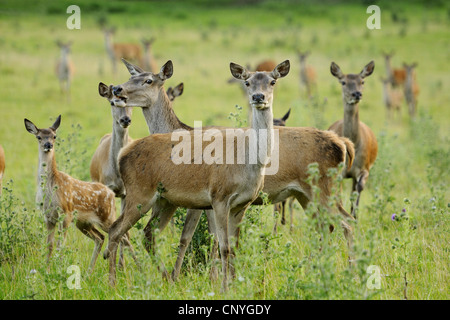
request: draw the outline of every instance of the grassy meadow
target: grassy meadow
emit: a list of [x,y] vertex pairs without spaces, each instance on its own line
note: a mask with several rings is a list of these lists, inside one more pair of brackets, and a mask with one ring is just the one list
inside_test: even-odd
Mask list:
[[[442,0],[431,5],[426,1],[375,1],[381,10],[381,30],[369,30],[366,26],[368,1],[326,1],[321,4],[311,1],[135,1],[46,1],[4,0],[0,4],[0,142],[6,153],[6,168],[0,205],[0,299],[277,299],[450,299],[450,217],[449,213],[450,117],[450,6]],[[87,271],[94,243],[71,225],[64,247],[54,253],[48,271],[46,263],[46,230],[42,212],[36,209],[35,199],[38,152],[35,138],[24,129],[24,117],[43,129],[49,127],[59,114],[63,115],[55,153],[59,169],[83,180],[90,180],[89,169],[90,160],[102,136],[112,131],[110,106],[98,93],[98,83],[117,84],[127,81],[130,75],[121,63],[115,75],[105,49],[101,25],[116,26],[115,41],[140,43],[141,38],[156,37],[152,50],[158,67],[170,59],[174,65],[174,74],[165,84],[166,88],[184,82],[184,94],[174,101],[175,112],[182,121],[190,125],[200,119],[204,125],[234,126],[246,118],[247,102],[238,85],[228,83],[230,62],[253,66],[265,59],[291,62],[290,74],[277,82],[273,109],[275,117],[280,117],[292,108],[287,126],[312,126],[325,130],[335,121],[343,117],[341,86],[329,71],[332,60],[346,73],[359,73],[369,61],[375,60],[375,72],[365,80],[364,98],[360,104],[360,119],[373,129],[379,144],[378,156],[361,199],[355,231],[356,268],[348,268],[346,243],[341,227],[320,241],[315,222],[296,202],[293,229],[279,224],[277,234],[272,233],[274,222],[271,205],[254,207],[245,215],[235,263],[236,277],[225,294],[220,291],[221,281],[209,281],[211,262],[208,257],[211,245],[203,218],[197,231],[178,282],[172,284],[163,279],[157,267],[163,262],[170,272],[176,259],[184,211],[177,212],[175,222],[159,234],[155,256],[148,255],[142,245],[143,229],[149,216],[144,217],[130,232],[142,269],[138,270],[128,254],[126,268],[118,273],[116,290],[108,286],[108,264],[100,256],[92,276]],[[416,73],[420,90],[417,117],[410,120],[405,102],[399,115],[388,116],[383,102],[381,77],[386,76],[382,51],[395,51],[392,61],[394,68],[406,63],[418,62]],[[56,40],[73,41],[71,57],[76,69],[71,87],[70,100],[60,92],[54,66],[60,54]],[[318,84],[314,96],[308,97],[301,83],[297,50],[312,52],[307,61],[316,71]],[[130,137],[139,138],[149,134],[141,110],[134,109]],[[81,30],[68,30],[66,7],[75,3],[81,8]],[[81,289],[70,289],[68,268],[74,265],[81,269]],[[341,195],[346,209],[350,210],[350,180],[344,180]],[[370,266],[377,266],[381,282],[377,288],[367,285],[374,282]]]

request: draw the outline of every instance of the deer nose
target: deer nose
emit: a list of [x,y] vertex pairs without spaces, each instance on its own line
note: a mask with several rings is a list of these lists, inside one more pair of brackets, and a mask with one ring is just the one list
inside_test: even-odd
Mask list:
[[53,145],[51,144],[53,143],[48,142],[44,143],[44,148],[49,150],[52,149]]
[[257,93],[259,94],[254,94],[252,97],[253,102],[260,103],[264,101],[265,97],[262,93]]
[[128,127],[130,125],[131,121],[131,119],[127,116],[125,117],[124,117],[120,119],[120,123],[122,127]]
[[120,94],[121,90],[122,92],[122,87],[118,86],[116,86],[112,88],[113,94],[116,95]]
[[356,99],[360,100],[362,97],[362,93],[358,91],[352,93],[352,97],[354,97]]

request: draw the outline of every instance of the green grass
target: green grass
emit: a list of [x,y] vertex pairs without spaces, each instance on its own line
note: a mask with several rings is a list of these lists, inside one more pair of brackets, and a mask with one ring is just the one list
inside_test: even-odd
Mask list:
[[[67,30],[65,9],[72,2],[20,1],[2,1],[0,8],[0,91],[1,95],[0,142],[6,153],[6,166],[0,209],[0,298],[7,299],[362,299],[404,299],[405,273],[407,282],[406,296],[410,299],[449,299],[449,242],[449,108],[449,7],[443,3],[428,7],[425,2],[378,2],[382,13],[382,30],[366,29],[365,1],[340,2],[332,0],[323,5],[291,1],[262,1],[257,6],[228,1],[164,2],[80,1],[82,30]],[[346,260],[346,243],[340,227],[327,238],[322,252],[313,220],[297,206],[293,232],[283,225],[276,236],[272,235],[273,219],[271,206],[253,209],[246,215],[236,261],[237,276],[226,294],[220,293],[220,281],[209,282],[210,260],[196,259],[191,251],[178,283],[170,284],[163,280],[157,268],[162,260],[170,271],[176,258],[180,226],[169,227],[160,234],[156,257],[148,256],[142,246],[142,228],[132,228],[132,238],[144,271],[138,271],[128,255],[126,271],[119,272],[117,290],[110,289],[107,282],[108,264],[100,257],[93,275],[88,276],[86,271],[94,244],[72,226],[65,245],[53,258],[48,273],[46,263],[45,229],[42,213],[35,209],[37,150],[35,139],[24,128],[23,119],[28,118],[41,127],[48,127],[58,115],[62,115],[57,156],[58,167],[80,179],[89,180],[89,162],[101,137],[112,130],[109,104],[97,94],[98,82],[118,84],[130,78],[125,68],[119,65],[119,74],[113,75],[104,49],[102,32],[97,23],[102,20],[117,27],[116,41],[138,42],[142,37],[156,36],[153,51],[159,67],[171,58],[174,64],[174,74],[165,87],[184,82],[186,91],[175,101],[174,108],[181,121],[191,125],[201,119],[205,125],[235,125],[228,117],[237,104],[246,108],[246,100],[237,86],[228,85],[230,61],[253,65],[264,59],[291,60],[291,73],[276,85],[274,116],[279,118],[292,108],[288,126],[315,126],[324,130],[343,114],[340,84],[328,72],[331,61],[338,63],[344,72],[358,73],[370,60],[375,60],[375,73],[367,79],[359,117],[373,129],[379,142],[379,154],[361,198],[360,218],[355,228],[358,261],[356,270],[348,271]],[[418,62],[417,78],[420,88],[417,120],[410,120],[403,105],[401,117],[388,119],[383,104],[380,76],[384,76],[384,62],[380,52],[395,50],[393,65],[400,66],[402,62]],[[73,40],[72,56],[76,69],[69,102],[60,94],[54,66],[60,52],[54,42],[58,39]],[[316,70],[319,84],[317,99],[308,100],[299,82],[299,66],[296,49],[312,51],[308,61]],[[140,110],[135,110],[130,132],[133,139],[146,136],[148,131]],[[368,265],[380,266],[382,277],[380,290],[367,290]],[[81,290],[69,290],[67,267],[78,265],[82,271]],[[345,207],[349,208],[350,181],[344,181],[343,198]],[[403,208],[408,219],[391,220],[392,214],[401,215]],[[202,243],[198,255],[208,253],[209,244]]]

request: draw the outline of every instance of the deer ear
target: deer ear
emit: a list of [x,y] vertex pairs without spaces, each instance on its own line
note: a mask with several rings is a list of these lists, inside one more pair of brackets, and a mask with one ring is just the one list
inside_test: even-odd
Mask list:
[[368,63],[360,73],[361,78],[364,78],[371,75],[373,73],[374,69],[374,62],[372,59],[372,61]]
[[173,95],[176,96],[181,96],[183,93],[184,88],[184,84],[182,83],[178,84],[173,90]]
[[159,75],[160,79],[164,81],[170,78],[173,74],[173,64],[171,60],[168,60],[161,68]]
[[341,79],[345,76],[344,75],[340,68],[336,63],[332,62],[330,67],[330,71],[333,76],[339,79]]
[[24,121],[25,126],[26,130],[32,134],[36,135],[38,132],[38,128],[29,120],[25,118]]
[[282,117],[282,120],[285,121],[288,119],[290,114],[291,108],[290,108],[286,114]]
[[132,76],[135,76],[140,74],[144,72],[144,70],[137,66],[129,62],[122,58],[123,59],[121,59],[127,68],[129,72]]
[[230,64],[230,70],[233,77],[239,80],[246,80],[250,77],[250,73],[243,67],[239,65],[232,62]]
[[52,126],[49,128],[53,130],[53,131],[57,131],[58,127],[59,128],[61,121],[61,115],[59,115]]
[[272,72],[271,74],[273,78],[277,79],[280,78],[284,77],[289,73],[290,69],[290,61],[288,60],[286,60],[279,64],[278,64]]
[[107,98],[111,97],[111,93],[110,86],[108,86],[105,84],[101,82],[100,81],[98,88],[99,93],[101,97]]

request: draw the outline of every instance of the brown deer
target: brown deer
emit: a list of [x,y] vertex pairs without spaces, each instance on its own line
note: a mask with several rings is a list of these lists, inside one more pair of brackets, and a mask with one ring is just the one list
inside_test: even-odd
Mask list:
[[[151,49],[152,43],[156,40],[153,36],[151,39],[141,39],[142,44],[144,49],[144,53],[143,58],[142,65],[145,70],[148,70],[154,73],[158,73],[157,65],[153,56]],[[128,58],[123,57],[126,59]]]
[[[308,175],[307,170],[310,163],[319,162],[321,177],[319,184],[321,191],[321,204],[328,206],[326,200],[331,191],[332,183],[326,174],[329,168],[335,168],[344,160],[350,168],[354,155],[353,143],[348,139],[338,137],[335,133],[328,131],[323,131],[313,128],[280,128],[280,160],[278,173],[266,176],[263,191],[269,195],[269,200],[273,203],[281,202],[292,195],[299,200],[304,209],[312,198],[311,186],[306,181]],[[173,110],[163,87],[165,80],[171,77],[173,73],[173,66],[170,60],[161,68],[160,74],[154,74],[144,71],[138,67],[124,61],[131,75],[130,80],[124,84],[114,87],[113,91],[117,98],[125,102],[127,106],[142,107],[150,133],[171,132],[179,129],[194,130],[178,119]],[[200,217],[201,210],[188,210],[184,227],[180,241],[180,248],[177,260],[171,277],[176,280],[179,274],[186,250],[190,242]],[[158,228],[162,230],[170,217],[164,219],[163,223],[153,226],[149,223],[145,229],[145,235],[150,245],[154,240],[151,229]],[[342,221],[345,235],[351,249],[352,237],[352,229],[346,222]],[[342,205],[338,204],[339,212],[347,219],[353,220],[352,216],[343,209]],[[214,214],[208,220],[209,226],[214,230]],[[150,85],[142,85],[142,81],[148,77]],[[256,204],[262,204],[261,199],[257,199]]]
[[417,97],[419,93],[419,87],[415,79],[415,74],[414,70],[417,66],[417,63],[408,64],[404,63],[403,65],[406,71],[406,80],[404,86],[404,93],[408,107],[409,115],[412,119],[415,117],[417,110]]
[[372,61],[363,68],[359,74],[344,74],[336,63],[332,62],[330,69],[332,75],[338,79],[342,86],[342,93],[344,105],[344,119],[336,121],[328,129],[335,132],[340,136],[348,137],[354,144],[355,150],[355,159],[350,169],[346,168],[343,173],[343,178],[351,178],[353,182],[352,193],[357,191],[357,197],[355,207],[352,203],[352,214],[356,219],[356,209],[359,204],[360,195],[366,183],[369,176],[369,172],[375,161],[378,150],[378,146],[376,138],[371,129],[364,123],[359,120],[359,103],[362,98],[362,91],[365,78],[371,75],[374,69],[374,62]]
[[0,144],[0,197],[2,193],[2,185],[3,177],[5,170],[6,163],[5,159],[5,155],[3,147]]
[[175,98],[182,95],[184,90],[184,85],[185,84],[181,83],[176,86],[172,88],[173,87],[169,87],[166,92],[167,95],[170,101],[174,101]]
[[392,68],[391,63],[391,59],[394,54],[393,50],[391,53],[383,53],[384,58],[385,60],[386,76],[390,83],[393,88],[402,87],[404,84],[406,80],[406,71],[405,69],[397,68]]
[[70,54],[72,42],[62,43],[61,41],[57,41],[57,44],[60,49],[60,57],[56,65],[55,71],[59,81],[60,85],[60,89],[62,93],[66,93],[69,100],[70,100],[70,86],[71,82],[75,69],[74,65],[70,57]]
[[298,54],[300,62],[300,79],[303,86],[305,87],[306,91],[308,97],[310,97],[312,93],[316,86],[316,73],[314,68],[306,63],[306,58],[310,55],[310,51],[304,52],[300,52],[299,50]]
[[105,98],[111,103],[111,111],[113,118],[113,127],[112,132],[103,136],[92,158],[90,166],[90,173],[92,181],[99,182],[105,185],[113,191],[117,197],[124,197],[125,192],[122,180],[120,176],[117,161],[119,152],[124,146],[133,141],[129,136],[128,129],[131,123],[132,108],[128,107],[122,108],[115,105],[113,101],[112,85],[108,86],[100,81],[98,89],[100,96]]
[[105,46],[107,54],[111,60],[113,68],[114,75],[117,71],[117,60],[122,58],[133,61],[137,63],[142,63],[142,55],[141,48],[138,44],[132,43],[114,43],[112,38],[115,32],[115,28],[105,28],[104,31]]
[[[229,236],[237,236],[236,231],[246,209],[257,197],[263,186],[265,168],[271,156],[274,140],[272,106],[272,93],[276,80],[287,75],[290,67],[289,61],[283,61],[271,72],[251,73],[239,65],[231,63],[230,68],[234,76],[246,82],[252,93],[253,121],[251,129],[235,130],[231,148],[229,143],[222,139],[222,150],[226,150],[227,156],[232,152],[234,160],[230,163],[211,164],[201,163],[175,163],[169,160],[173,155],[174,142],[172,134],[152,135],[135,141],[124,148],[119,157],[120,172],[126,189],[125,206],[122,214],[110,228],[108,249],[104,255],[110,259],[110,283],[115,284],[115,263],[118,240],[152,207],[152,216],[149,223],[157,216],[163,227],[172,216],[178,206],[199,209],[214,209],[214,216],[221,254],[223,278],[222,289],[227,291],[229,270],[233,268],[229,259],[230,251]],[[255,142],[260,157],[254,164],[249,161],[253,149],[245,148],[245,163],[237,164],[238,140],[256,131]],[[161,85],[165,79],[156,79],[152,73],[143,73],[130,80],[136,84]],[[215,140],[226,135],[225,130],[215,129]],[[193,139],[196,130],[185,131]],[[190,147],[194,151],[193,143]],[[206,147],[202,146],[204,153]],[[261,154],[261,146],[264,150]]]
[[403,100],[403,94],[399,89],[395,88],[392,87],[391,82],[389,79],[384,78],[380,78],[381,82],[382,82],[383,92],[383,99],[387,112],[387,117],[391,116],[393,111],[398,114],[400,113]]
[[[36,196],[36,202],[43,212],[47,229],[49,233],[47,239],[48,248],[47,263],[49,263],[53,249],[55,228],[60,213],[65,214],[63,226],[65,240],[68,227],[74,219],[74,215],[76,211],[76,226],[81,232],[94,241],[95,245],[89,268],[92,273],[104,240],[104,236],[96,227],[100,227],[104,232],[108,232],[115,219],[115,200],[114,193],[101,183],[80,181],[63,172],[58,171],[55,156],[54,145],[56,138],[56,134],[61,122],[61,115],[56,120],[51,127],[44,129],[38,129],[29,119],[24,119],[26,130],[35,136],[39,145],[38,184],[38,190]],[[126,234],[120,241],[132,249]]]

